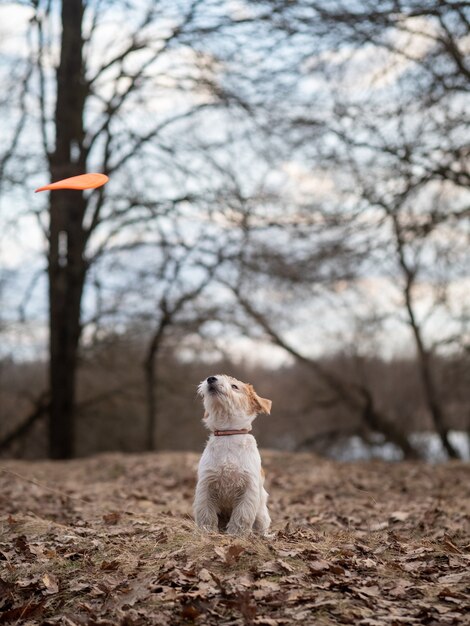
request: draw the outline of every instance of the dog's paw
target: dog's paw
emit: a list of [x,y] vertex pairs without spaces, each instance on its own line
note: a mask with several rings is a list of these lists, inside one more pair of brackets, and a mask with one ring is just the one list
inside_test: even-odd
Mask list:
[[205,515],[201,516],[197,516],[195,521],[197,526],[201,531],[209,533],[214,533],[218,531],[218,522],[217,517],[213,518],[212,516]]
[[226,529],[226,533],[233,536],[244,536],[249,535],[252,531],[252,530],[251,526],[237,524],[233,524],[229,523]]
[[267,529],[266,531],[257,533],[257,535],[261,538],[268,540],[272,540],[276,537],[276,533],[274,532],[269,532]]
[[198,527],[202,532],[209,533],[216,533],[218,532],[218,528],[216,525],[210,524],[206,524],[202,525],[198,525]]

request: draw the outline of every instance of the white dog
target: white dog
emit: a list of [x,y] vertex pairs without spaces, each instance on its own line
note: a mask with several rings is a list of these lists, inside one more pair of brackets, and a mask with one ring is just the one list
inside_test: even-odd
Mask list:
[[212,433],[199,463],[197,484],[194,503],[195,520],[199,527],[208,531],[215,531],[226,528],[227,532],[235,535],[247,533],[253,530],[260,534],[265,534],[271,522],[267,507],[267,493],[264,488],[264,473],[261,466],[261,460],[255,439],[250,433],[252,423],[258,413],[270,414],[272,402],[258,396],[252,386],[225,375],[218,375],[209,377],[199,385],[198,392],[203,398],[205,410],[203,422]]

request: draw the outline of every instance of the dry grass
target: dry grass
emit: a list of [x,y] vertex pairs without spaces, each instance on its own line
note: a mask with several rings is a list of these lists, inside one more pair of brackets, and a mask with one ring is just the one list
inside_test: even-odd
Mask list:
[[0,474],[1,511],[0,540],[0,623],[37,624],[120,624],[130,626],[145,624],[288,624],[298,622],[321,624],[353,623],[368,626],[383,624],[461,624],[469,603],[470,533],[469,528],[470,474],[468,466],[459,462],[435,467],[422,464],[389,465],[382,463],[341,464],[320,460],[312,456],[263,452],[273,520],[273,538],[233,538],[222,535],[206,535],[195,528],[190,514],[198,455],[188,453],[130,456],[112,454],[64,463],[5,461]]

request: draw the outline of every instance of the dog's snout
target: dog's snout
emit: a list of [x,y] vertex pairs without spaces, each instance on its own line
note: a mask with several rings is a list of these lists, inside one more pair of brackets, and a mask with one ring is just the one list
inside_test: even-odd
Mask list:
[[207,378],[207,382],[208,384],[212,384],[216,382],[217,380],[218,379],[214,376],[211,376]]

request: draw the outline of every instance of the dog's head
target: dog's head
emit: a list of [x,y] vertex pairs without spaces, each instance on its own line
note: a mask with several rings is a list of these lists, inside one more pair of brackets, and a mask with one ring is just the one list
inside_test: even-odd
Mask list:
[[198,393],[203,399],[205,411],[204,420],[205,425],[211,430],[224,429],[237,429],[250,428],[251,423],[259,413],[270,414],[272,401],[258,396],[252,385],[245,383],[226,375],[211,376],[201,382],[198,388]]

